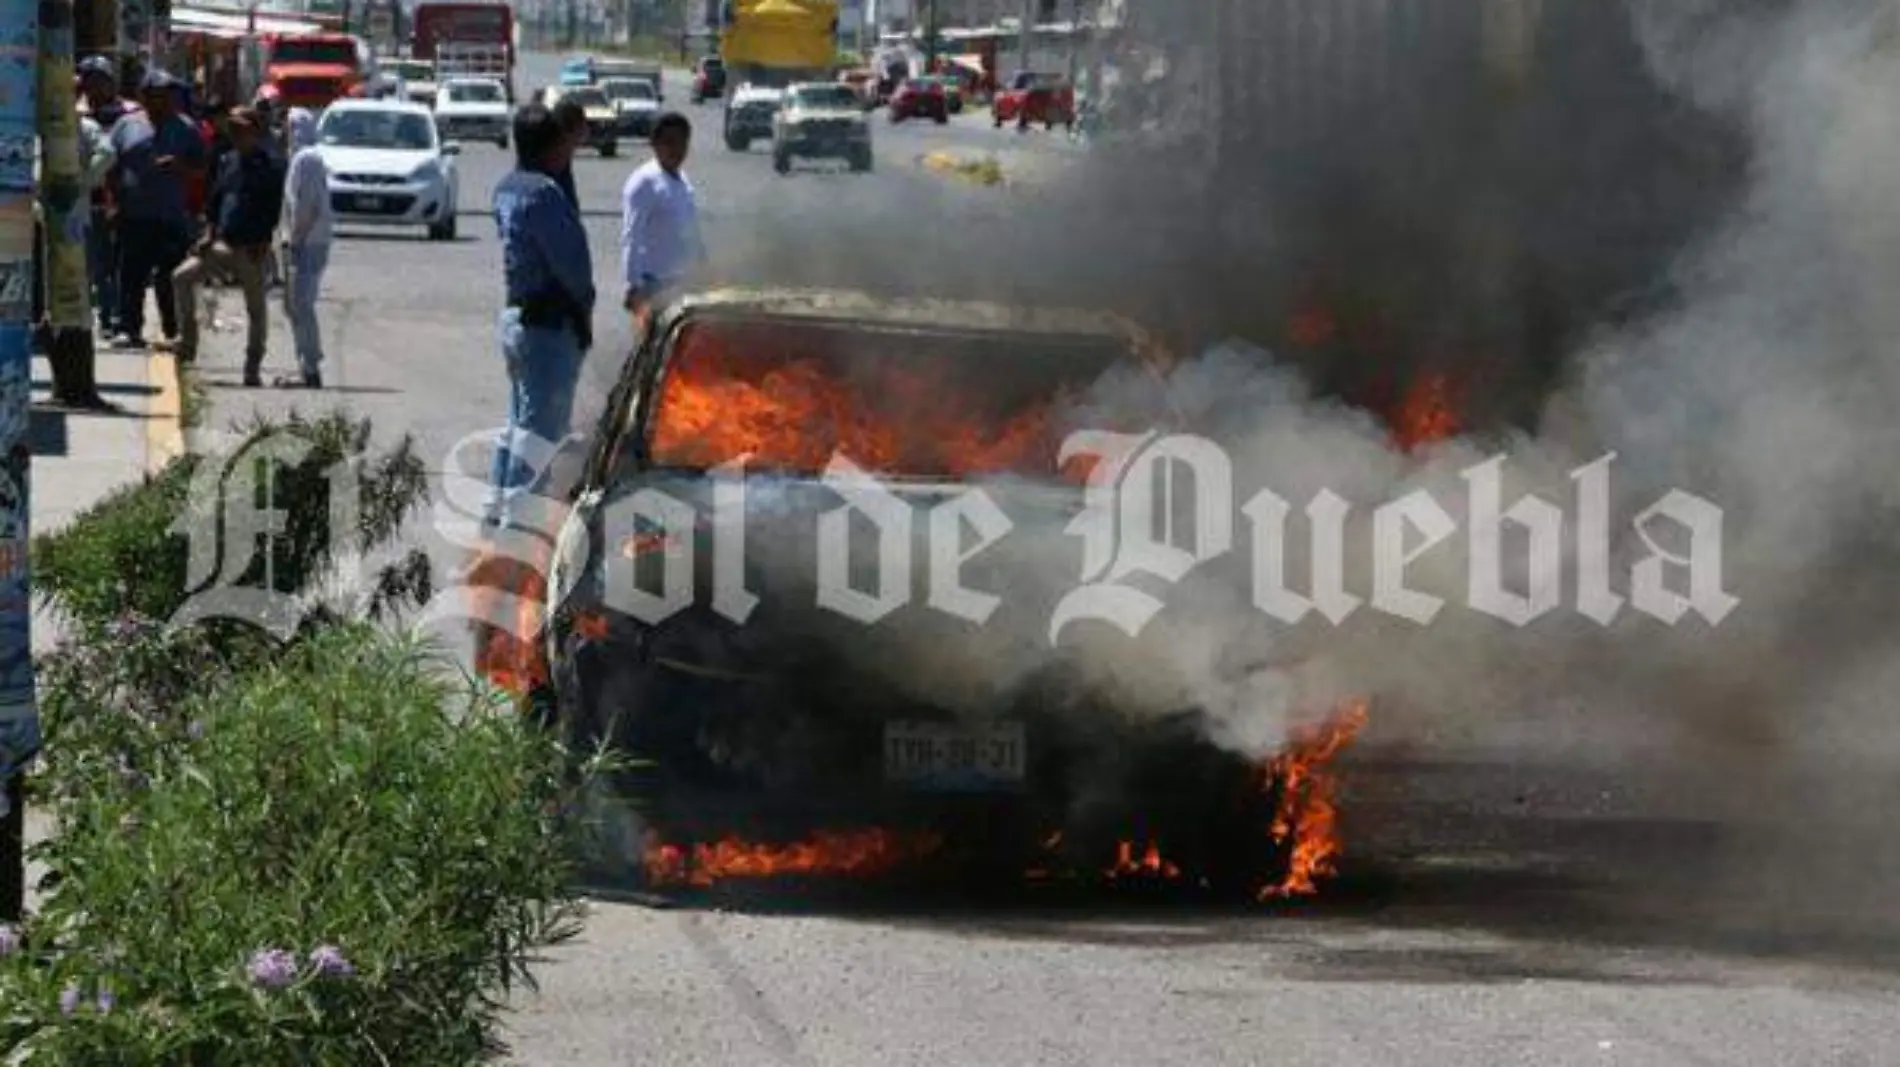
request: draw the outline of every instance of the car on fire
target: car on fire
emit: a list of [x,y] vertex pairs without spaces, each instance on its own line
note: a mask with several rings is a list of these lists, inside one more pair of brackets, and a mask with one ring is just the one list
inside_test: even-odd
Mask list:
[[1039,123],[1051,130],[1057,124],[1072,128],[1075,117],[1075,99],[1073,86],[1060,75],[1024,71],[1016,74],[1005,89],[997,94],[992,103],[993,123],[998,128],[1009,122],[1016,122],[1024,126]]
[[[970,685],[1000,636],[1045,632],[1047,616],[1014,598],[984,626],[907,605],[869,625],[814,606],[826,604],[822,531],[843,500],[876,495],[885,509],[961,538],[964,525],[943,512],[981,490],[1020,523],[1061,527],[1083,506],[1085,482],[1062,457],[1054,410],[1106,375],[1156,376],[1165,361],[1140,331],[1113,315],[944,301],[902,301],[838,291],[723,290],[683,297],[651,318],[609,397],[572,492],[543,587],[525,591],[539,638],[514,637],[523,661],[502,671],[494,654],[483,671],[526,695],[525,705],[574,749],[626,755],[589,802],[609,835],[588,876],[598,888],[663,895],[698,883],[688,868],[723,841],[794,850],[804,841],[887,841],[837,836],[866,826],[956,871],[1013,879],[1057,861],[1084,871],[1191,872],[1201,886],[1255,894],[1291,867],[1293,850],[1267,830],[1286,812],[1280,778],[1208,741],[1200,709],[1118,715],[1113,687],[1093,687],[1055,658],[1031,673]],[[963,588],[1010,589],[1011,559],[986,565],[963,554]],[[842,575],[891,549],[875,534],[834,560]],[[838,455],[863,465],[835,482]],[[723,539],[744,529],[738,549]]]
[[784,90],[780,88],[747,84],[739,87],[727,100],[723,121],[723,136],[728,149],[737,152],[748,152],[753,142],[773,137],[775,118],[784,103]]
[[621,118],[613,102],[599,85],[590,84],[550,86],[543,90],[542,101],[549,108],[563,102],[570,102],[579,106],[584,113],[587,126],[586,146],[597,150],[603,158],[613,158],[618,154]]
[[902,83],[891,97],[888,111],[891,123],[900,123],[909,118],[930,118],[940,125],[949,122],[950,106],[947,91],[942,81],[936,77],[924,76],[909,79]]
[[869,172],[873,166],[873,151],[870,128],[851,88],[837,83],[818,82],[793,85],[785,91],[783,105],[773,121],[773,159],[776,172],[788,175],[797,159],[844,159],[852,172]]

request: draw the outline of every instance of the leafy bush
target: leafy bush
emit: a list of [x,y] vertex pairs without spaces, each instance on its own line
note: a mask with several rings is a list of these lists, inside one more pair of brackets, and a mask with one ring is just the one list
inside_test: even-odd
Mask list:
[[[281,424],[260,419],[239,431],[238,442],[225,457],[180,456],[155,476],[118,491],[81,515],[62,531],[36,539],[33,554],[35,582],[83,630],[101,632],[126,613],[162,620],[171,619],[212,575],[193,569],[192,550],[220,552],[199,562],[228,564],[230,555],[247,547],[222,538],[240,498],[238,472],[250,473],[253,484],[271,485],[270,499],[257,504],[284,512],[284,531],[260,547],[242,572],[216,575],[225,584],[294,594],[308,588],[327,565],[334,564],[331,507],[332,473],[345,463],[353,464],[359,488],[356,522],[361,548],[385,545],[427,495],[427,471],[408,436],[380,456],[369,453],[372,423],[338,412],[314,420],[295,415]],[[242,464],[257,459],[269,441],[295,442],[309,449],[304,457],[260,477]]]
[[[574,846],[557,814],[584,783],[555,741],[416,643],[355,622],[319,626],[261,670],[213,675],[209,690],[169,710],[146,705],[93,709],[98,718],[117,713],[143,741],[137,773],[104,773],[96,790],[62,797],[62,832],[38,851],[60,879],[24,936],[1,934],[0,986],[0,1045],[17,1063],[138,1065],[473,1064],[494,1051],[498,1009],[537,951],[576,932],[577,907],[565,890]],[[148,667],[181,650],[155,627],[119,637],[128,657]],[[185,689],[201,663],[147,673]]]

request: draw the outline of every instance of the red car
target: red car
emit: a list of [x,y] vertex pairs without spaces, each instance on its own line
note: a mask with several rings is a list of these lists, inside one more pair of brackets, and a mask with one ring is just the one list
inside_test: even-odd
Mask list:
[[1040,123],[1051,130],[1058,123],[1072,129],[1075,118],[1074,88],[1060,75],[1019,72],[1012,79],[1007,89],[997,94],[992,104],[994,124],[998,129],[1007,122],[1014,121],[1024,128],[1033,123]]
[[949,117],[948,96],[941,81],[932,77],[910,79],[901,84],[890,99],[889,113],[892,123],[915,117],[929,117],[939,124],[947,124]]

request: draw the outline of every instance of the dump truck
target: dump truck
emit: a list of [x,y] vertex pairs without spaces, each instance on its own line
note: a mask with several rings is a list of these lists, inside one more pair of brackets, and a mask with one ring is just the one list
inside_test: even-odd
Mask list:
[[512,9],[508,4],[484,0],[469,2],[425,2],[417,4],[411,16],[411,57],[435,63],[438,85],[453,77],[482,77],[498,79],[506,89],[511,103],[515,99],[516,31]]
[[748,84],[782,88],[798,82],[830,80],[837,55],[838,4],[833,0],[732,0],[720,40],[720,52],[732,86]]
[[259,95],[282,107],[319,111],[338,100],[358,93],[372,73],[373,59],[362,39],[340,31],[315,33],[263,35],[264,59]]

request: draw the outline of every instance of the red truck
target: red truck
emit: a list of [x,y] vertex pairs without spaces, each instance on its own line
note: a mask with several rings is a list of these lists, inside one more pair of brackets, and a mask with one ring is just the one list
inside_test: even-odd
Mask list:
[[338,99],[357,94],[367,77],[369,64],[366,49],[356,37],[342,33],[269,35],[264,39],[265,49],[260,95],[286,107],[298,107],[320,110]]
[[453,77],[493,77],[504,83],[511,103],[515,99],[514,71],[516,63],[515,26],[511,7],[505,3],[477,0],[473,2],[425,2],[417,4],[411,16],[411,57],[435,63],[437,85]]

